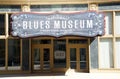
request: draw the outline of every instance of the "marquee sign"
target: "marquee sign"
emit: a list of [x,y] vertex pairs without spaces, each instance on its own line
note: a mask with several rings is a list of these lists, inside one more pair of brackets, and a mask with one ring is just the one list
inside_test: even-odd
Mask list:
[[104,33],[104,15],[100,13],[94,12],[85,12],[79,13],[81,12],[71,13],[61,13],[55,12],[57,13],[19,13],[11,15],[12,21],[12,35],[14,36],[18,36],[24,38],[28,37],[43,36],[51,36],[58,37],[68,35],[73,35],[82,36],[93,37],[99,35],[103,35]]

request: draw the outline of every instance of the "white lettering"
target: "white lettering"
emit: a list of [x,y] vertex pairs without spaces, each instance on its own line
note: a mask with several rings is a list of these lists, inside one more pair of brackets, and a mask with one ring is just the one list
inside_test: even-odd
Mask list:
[[38,29],[38,21],[34,21],[34,25],[33,23],[34,26],[34,29]]
[[43,24],[44,22],[45,21],[40,21],[40,28],[43,29],[43,25],[45,24]]
[[[78,29],[76,28],[82,29],[86,29],[93,28],[93,21],[91,20],[67,20],[69,21],[64,20],[62,21],[53,21],[53,25],[54,29],[61,29],[59,28],[63,29],[67,29],[65,28],[72,29],[73,28],[74,29]],[[51,21],[43,21],[35,20],[33,21],[23,21],[23,29],[52,29],[49,27],[53,27],[51,25]]]
[[61,25],[63,29],[65,29],[67,25],[66,22],[67,21],[62,21],[62,25]]
[[45,28],[46,26],[46,29],[49,29],[50,27],[50,21],[46,21],[45,25],[46,24]]
[[91,20],[87,20],[87,28],[93,28],[93,21]]
[[60,21],[54,21],[54,28],[60,28]]
[[68,22],[68,28],[72,28],[73,26],[73,22],[74,21],[70,20]]
[[32,29],[32,24],[30,20],[29,22],[29,26],[28,24],[29,29]]
[[86,28],[84,27],[85,25],[84,24],[85,20],[80,20],[80,28]]
[[23,21],[23,29],[27,29],[27,21]]
[[75,20],[74,23],[74,27],[77,28],[78,22],[78,20]]

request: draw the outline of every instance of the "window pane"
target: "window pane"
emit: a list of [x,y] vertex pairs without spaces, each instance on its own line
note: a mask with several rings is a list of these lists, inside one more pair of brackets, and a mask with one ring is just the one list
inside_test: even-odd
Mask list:
[[116,12],[115,21],[115,34],[120,34],[120,12]]
[[1,39],[0,42],[0,70],[5,70],[5,40]]
[[57,68],[65,68],[66,66],[66,40],[54,40],[54,67]]
[[76,69],[76,48],[70,48],[70,65],[71,69]]
[[99,56],[100,60],[99,58],[100,63],[98,64],[100,64],[100,68],[113,68],[113,52],[111,51],[113,51],[112,47],[113,49],[112,45],[113,47],[112,40],[113,39],[100,39],[100,47]]
[[98,69],[98,38],[90,38],[90,60],[91,64],[90,62],[91,68],[92,69]]
[[9,35],[11,35],[12,27],[11,29],[12,24],[11,26],[12,18],[11,20],[11,15],[10,13],[8,18],[9,20],[9,33],[8,31]]
[[120,3],[115,3],[111,2],[113,3],[106,3],[97,5],[99,6],[99,10],[120,10]]
[[68,4],[70,5],[66,4],[68,5],[62,5],[62,11],[77,11],[84,10],[88,10],[88,5],[86,4]]
[[44,58],[43,59],[43,63],[44,61],[43,66],[44,71],[45,70],[49,70],[50,68],[50,48],[44,48],[43,51]]
[[29,39],[23,39],[22,42],[22,70],[29,70]]
[[87,39],[70,39],[69,42],[69,44],[87,44],[87,42],[88,44]]
[[40,66],[41,62],[40,64],[40,53],[41,53],[39,48],[35,48],[33,54],[34,52],[34,70],[40,70],[41,67]]
[[116,57],[115,55],[116,61],[116,67],[119,68],[120,68],[120,38],[117,38],[116,41],[115,45],[116,43],[116,48],[115,46],[116,50]]
[[20,40],[16,39],[9,39],[8,42],[8,70],[20,70]]
[[0,5],[0,12],[20,12],[21,10],[21,6],[17,5]]
[[5,35],[5,15],[4,14],[0,14],[0,35]]
[[31,5],[31,11],[51,11],[51,6],[49,5]]
[[31,11],[77,11],[84,10],[88,10],[88,5],[86,4],[66,4],[64,5],[32,5],[31,7]]
[[86,48],[80,48],[79,52],[80,50],[79,54],[80,52],[80,60],[81,62],[85,61],[86,63]]
[[54,11],[62,11],[62,6],[60,5],[51,5],[51,10]]
[[32,42],[32,44],[51,44],[51,39],[43,39],[39,40],[37,39],[33,39]]
[[80,61],[80,69],[86,69],[87,66],[86,61],[86,48],[81,48],[79,49]]
[[112,33],[112,26],[113,22],[112,24],[113,20],[112,22],[113,17],[112,19],[112,13],[108,12],[110,13],[105,13],[105,35],[113,34]]

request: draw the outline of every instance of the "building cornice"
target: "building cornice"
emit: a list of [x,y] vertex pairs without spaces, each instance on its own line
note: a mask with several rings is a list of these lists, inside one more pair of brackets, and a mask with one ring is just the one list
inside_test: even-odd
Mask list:
[[55,4],[83,4],[96,3],[103,3],[116,2],[120,2],[120,0],[0,0],[0,5],[20,5],[25,4],[36,5],[41,4],[42,5]]

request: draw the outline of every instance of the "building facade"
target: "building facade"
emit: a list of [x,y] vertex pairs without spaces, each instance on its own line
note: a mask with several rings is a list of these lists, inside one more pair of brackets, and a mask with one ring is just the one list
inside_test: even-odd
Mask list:
[[[53,0],[1,0],[0,3],[0,74],[13,73],[43,73],[66,72],[69,70],[74,70],[77,72],[90,72],[88,73],[97,72],[120,72],[120,21],[120,1],[118,0],[110,0],[112,1],[106,0],[83,0],[85,1],[79,0],[59,0],[61,1]],[[62,12],[76,12],[80,11],[81,12],[90,11],[90,10],[98,12],[101,12],[105,14],[105,34],[102,36],[88,37],[72,36],[65,36],[58,38],[47,36],[43,36],[31,38],[21,38],[12,36],[11,31],[12,31],[11,26],[12,18],[11,20],[11,15],[15,13],[24,12],[34,12],[39,13],[44,12],[48,13],[49,12],[53,12],[57,11]]]

